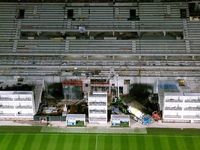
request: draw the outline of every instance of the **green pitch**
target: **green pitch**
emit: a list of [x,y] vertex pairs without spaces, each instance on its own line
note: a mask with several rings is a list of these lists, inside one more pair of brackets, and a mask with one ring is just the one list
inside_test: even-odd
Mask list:
[[40,127],[0,127],[0,150],[199,150],[200,146],[200,130],[189,130],[167,129],[147,129],[148,134],[87,134],[75,134],[53,133],[44,133],[40,132]]

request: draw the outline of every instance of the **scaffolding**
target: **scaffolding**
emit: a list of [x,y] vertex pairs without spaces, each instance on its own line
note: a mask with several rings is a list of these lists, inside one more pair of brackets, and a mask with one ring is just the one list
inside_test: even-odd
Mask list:
[[66,80],[62,82],[63,86],[63,90],[64,96],[66,100],[82,100],[83,98],[83,82],[80,80]]

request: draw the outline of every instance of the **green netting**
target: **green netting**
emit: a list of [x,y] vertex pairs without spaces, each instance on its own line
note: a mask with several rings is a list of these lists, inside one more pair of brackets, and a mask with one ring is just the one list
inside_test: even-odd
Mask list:
[[65,99],[70,100],[76,99],[77,100],[81,100],[83,98],[82,95],[82,91],[81,87],[77,86],[66,86],[63,88],[64,92]]

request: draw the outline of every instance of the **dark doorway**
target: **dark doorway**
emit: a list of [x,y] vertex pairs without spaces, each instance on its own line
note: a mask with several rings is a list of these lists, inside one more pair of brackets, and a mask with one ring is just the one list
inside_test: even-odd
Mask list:
[[19,9],[18,19],[23,19],[25,14],[25,9]]
[[187,18],[187,13],[186,9],[180,9],[180,18]]
[[200,4],[198,3],[189,3],[189,16],[195,17],[199,17],[200,15],[200,6],[199,8]]
[[130,9],[130,19],[135,19],[136,17],[136,10],[134,9]]
[[69,9],[67,12],[67,18],[69,19],[73,19],[74,12],[73,9]]
[[120,86],[119,89],[119,93],[122,94],[123,94],[123,87]]

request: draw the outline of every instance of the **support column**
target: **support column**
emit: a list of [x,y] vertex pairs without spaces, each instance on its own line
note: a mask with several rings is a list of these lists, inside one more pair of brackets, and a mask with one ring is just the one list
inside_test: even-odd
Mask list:
[[163,35],[166,36],[166,31],[163,31]]
[[41,33],[40,31],[37,31],[37,32],[38,37]]
[[141,32],[139,31],[137,32],[138,36],[140,36]]
[[90,31],[87,31],[87,35],[89,36],[90,35]]
[[192,59],[193,60],[195,60],[195,56],[193,54]]
[[115,35],[115,31],[112,32],[114,38]]

